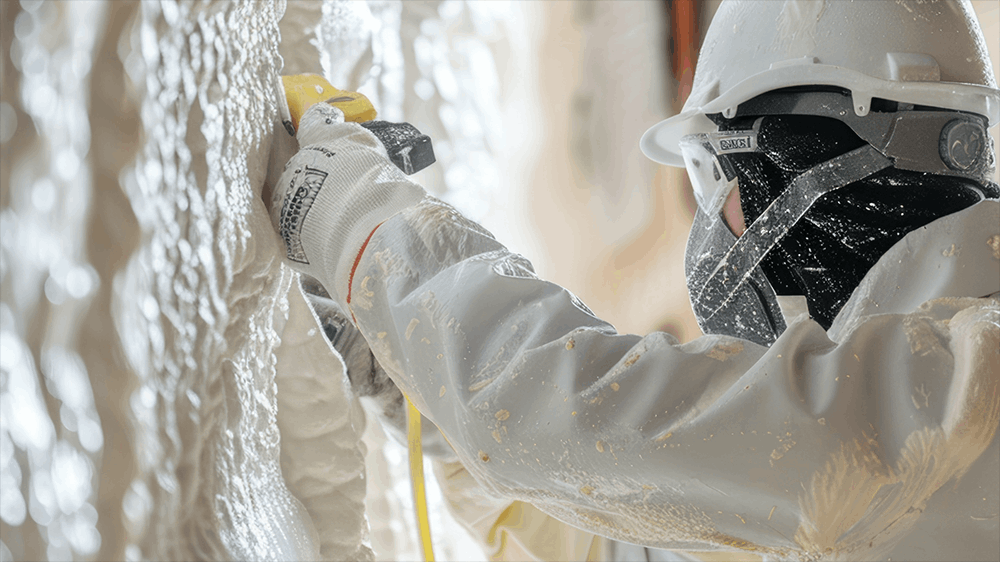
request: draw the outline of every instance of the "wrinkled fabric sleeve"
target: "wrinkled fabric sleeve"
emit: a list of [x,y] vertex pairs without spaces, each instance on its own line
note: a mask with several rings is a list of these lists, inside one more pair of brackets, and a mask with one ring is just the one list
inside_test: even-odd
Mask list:
[[484,491],[461,463],[437,461],[434,465],[434,472],[444,497],[453,515],[480,544],[489,560],[494,562],[533,561],[600,561],[612,559],[613,554],[611,542],[604,538],[568,525],[521,501],[499,498]]
[[939,487],[968,468],[992,440],[1000,413],[997,384],[1000,313],[995,300],[949,299],[930,303],[912,314],[873,316],[835,343],[811,320],[796,321],[770,349],[729,337],[707,336],[681,346],[668,334],[622,335],[588,311],[568,290],[537,278],[526,260],[503,247],[490,234],[443,203],[429,198],[387,220],[374,232],[353,276],[351,309],[374,354],[396,383],[442,431],[469,472],[491,494],[527,502],[580,528],[615,539],[662,548],[698,550],[734,549],[772,557],[874,554],[889,547],[909,529],[920,507]]

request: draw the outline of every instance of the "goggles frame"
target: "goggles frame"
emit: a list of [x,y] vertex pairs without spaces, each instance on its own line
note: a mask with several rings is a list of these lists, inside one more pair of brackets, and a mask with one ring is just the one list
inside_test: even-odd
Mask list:
[[[850,96],[836,92],[810,91],[806,92],[775,92],[758,96],[739,105],[735,117],[778,115],[809,115],[833,118],[846,124],[862,139],[893,160],[893,166],[899,169],[962,177],[983,183],[989,181],[994,170],[990,138],[987,133],[987,119],[983,116],[951,110],[918,108],[912,104],[898,103],[894,111],[870,111],[866,116],[857,116]],[[927,139],[937,139],[936,143]]]
[[692,134],[681,138],[681,152],[693,180],[700,184],[695,193],[700,207],[714,220],[735,184],[735,171],[724,156],[729,154],[759,151],[757,137],[763,117],[781,115],[806,115],[832,118],[844,123],[859,137],[891,161],[894,168],[918,172],[960,177],[980,183],[991,182],[995,164],[985,117],[956,111],[918,108],[910,104],[899,103],[894,111],[872,111],[863,117],[856,114],[849,94],[826,91],[780,91],[761,95],[740,104],[733,118],[758,117],[751,129]]

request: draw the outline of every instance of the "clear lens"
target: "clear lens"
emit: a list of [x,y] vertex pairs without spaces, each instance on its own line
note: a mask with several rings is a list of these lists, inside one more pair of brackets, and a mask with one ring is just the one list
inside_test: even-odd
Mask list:
[[723,172],[708,134],[693,134],[682,138],[679,145],[692,184],[695,197],[699,206],[705,214],[713,220],[718,216],[729,193],[737,184],[736,177],[729,181]]

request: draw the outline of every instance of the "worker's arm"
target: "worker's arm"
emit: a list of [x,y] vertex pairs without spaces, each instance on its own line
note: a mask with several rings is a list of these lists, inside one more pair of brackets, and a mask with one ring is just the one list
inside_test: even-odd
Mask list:
[[[427,197],[418,204],[385,212],[369,238],[355,226],[339,231],[354,233],[328,244],[323,223],[307,221],[305,249],[341,247],[354,253],[321,257],[310,271],[347,304],[375,355],[392,379],[440,429],[474,478],[493,494],[527,502],[576,526],[611,538],[663,548],[744,550],[777,555],[836,553],[853,558],[873,556],[905,534],[933,493],[972,464],[992,440],[1000,413],[997,385],[1000,368],[1000,312],[994,299],[951,299],[935,301],[909,315],[887,314],[863,318],[835,344],[816,322],[795,321],[770,349],[728,337],[709,336],[680,346],[668,334],[622,335],[594,316],[565,289],[534,277],[530,265],[442,202]],[[383,168],[358,171],[355,188],[377,176],[382,192],[413,187],[386,162]],[[380,212],[376,206],[366,208],[366,220]]]
[[[667,334],[621,335],[590,313],[564,288],[535,278],[528,263],[441,202],[427,199],[383,223],[372,235],[354,270],[350,307],[375,354],[395,382],[443,432],[469,471],[494,494],[525,500],[580,527],[621,540],[668,548],[730,547],[770,552],[876,547],[939,487],[970,465],[988,444],[997,425],[998,311],[996,303],[973,299],[941,301],[908,315],[871,316],[836,346],[814,321],[795,322],[770,350],[729,337],[708,336],[681,347]],[[929,454],[940,459],[929,468],[923,458]],[[891,500],[872,501],[888,492]]]

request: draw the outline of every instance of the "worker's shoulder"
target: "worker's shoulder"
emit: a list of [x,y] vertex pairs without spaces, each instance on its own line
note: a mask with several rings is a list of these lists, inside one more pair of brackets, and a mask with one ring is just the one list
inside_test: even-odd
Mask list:
[[1000,291],[1000,200],[984,200],[959,212],[948,215],[914,230],[889,249],[871,269],[852,294],[829,330],[831,339],[839,340],[867,317],[884,314],[907,314],[915,311],[927,302],[945,298],[983,298]]

